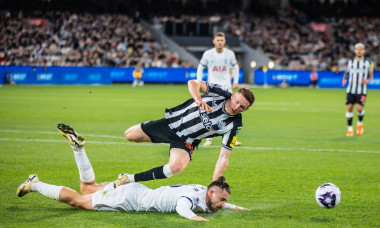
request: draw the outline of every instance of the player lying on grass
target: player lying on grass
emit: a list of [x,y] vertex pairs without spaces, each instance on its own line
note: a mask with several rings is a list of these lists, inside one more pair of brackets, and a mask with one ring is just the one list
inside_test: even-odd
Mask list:
[[81,194],[71,189],[66,187],[47,184],[40,181],[36,174],[30,175],[28,179],[20,185],[16,192],[19,198],[31,192],[37,192],[49,198],[61,201],[75,208],[102,211],[143,211],[166,212],[177,212],[179,215],[192,220],[209,220],[197,215],[193,212],[216,212],[221,209],[249,210],[225,202],[229,199],[231,193],[230,189],[223,176],[214,181],[207,187],[198,184],[167,186],[164,186],[153,190],[140,183],[133,183],[115,188],[113,182],[97,184],[95,181],[95,175],[91,164],[84,149],[84,145],[85,141],[83,137],[77,135],[73,129],[69,126],[64,124],[58,124],[57,128],[68,140],[74,152],[74,156],[79,170]]

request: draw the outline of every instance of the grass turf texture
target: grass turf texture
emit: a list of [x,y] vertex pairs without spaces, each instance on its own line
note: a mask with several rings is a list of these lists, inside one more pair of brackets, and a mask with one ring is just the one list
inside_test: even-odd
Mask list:
[[[380,226],[380,176],[380,117],[380,91],[370,90],[365,108],[366,114],[364,121],[365,131],[363,136],[346,137],[345,101],[345,90],[337,90],[298,88],[277,89],[253,89],[256,96],[256,104],[243,115],[244,127],[238,138],[244,145],[233,150],[225,176],[233,191],[229,202],[253,209],[250,211],[238,211],[224,210],[217,214],[200,214],[211,221],[207,223],[187,220],[174,213],[122,212],[101,212],[78,210],[35,193],[19,198],[15,194],[18,186],[32,173],[37,173],[42,181],[79,190],[79,176],[72,151],[67,142],[55,128],[57,123],[62,122],[72,125],[86,140],[86,151],[95,171],[97,182],[113,181],[120,172],[139,172],[168,163],[168,146],[148,143],[140,144],[127,142],[123,137],[123,133],[128,127],[144,121],[163,118],[165,109],[181,103],[190,97],[185,85],[148,85],[136,88],[126,85],[106,86],[4,86],[0,88],[0,172],[2,180],[0,184],[0,227],[31,226],[35,227],[50,226],[66,227],[71,226],[116,226],[155,227],[159,226],[188,227],[194,226],[247,227],[267,226],[274,227],[315,227],[326,226],[339,227],[356,226],[371,227]],[[221,138],[214,140],[214,147],[206,148],[201,146],[194,152],[193,160],[184,172],[164,180],[145,182],[148,187],[154,188],[164,185],[199,183],[207,186],[211,180],[215,164],[219,154]],[[337,184],[342,193],[341,203],[335,209],[322,209],[315,201],[315,191],[319,185],[326,182]],[[354,123],[358,120],[355,112]]]

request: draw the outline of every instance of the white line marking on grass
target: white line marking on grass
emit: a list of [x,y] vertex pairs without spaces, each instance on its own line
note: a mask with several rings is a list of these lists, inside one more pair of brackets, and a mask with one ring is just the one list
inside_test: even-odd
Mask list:
[[[61,134],[57,131],[57,132],[37,131],[31,131],[13,130],[6,130],[0,129],[0,132],[17,133],[21,133],[30,134],[34,133],[42,134],[59,135]],[[106,138],[109,138],[124,139],[124,137],[120,136],[101,135],[86,134],[84,135],[94,137]]]
[[[328,152],[351,153],[363,153],[376,154],[380,154],[380,151],[358,150],[336,149],[328,149],[318,148],[314,149],[310,148],[292,148],[270,147],[252,147],[240,146],[239,149],[258,150],[266,150],[289,151],[299,151],[322,152]],[[168,146],[168,144],[162,143],[157,144],[155,143],[145,143],[123,142],[112,142],[90,141],[86,141],[87,143],[102,144],[128,145],[131,146]],[[10,141],[33,142],[63,142],[67,143],[67,141],[57,140],[32,139],[22,139],[0,138],[0,141]],[[209,146],[209,148],[220,148],[220,146]]]

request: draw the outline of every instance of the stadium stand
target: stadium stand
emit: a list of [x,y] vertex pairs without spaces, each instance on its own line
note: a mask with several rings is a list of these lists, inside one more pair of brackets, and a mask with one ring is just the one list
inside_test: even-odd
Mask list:
[[173,36],[173,39],[179,39],[175,36],[198,36],[203,35],[192,31],[184,31],[182,23],[189,25],[196,22],[205,24],[209,24],[214,32],[218,30],[227,31],[233,36],[257,50],[264,52],[266,56],[273,60],[276,64],[276,69],[303,70],[309,70],[313,68],[320,70],[324,70],[343,71],[349,58],[352,54],[354,44],[358,42],[363,42],[367,47],[367,54],[377,66],[380,64],[379,48],[380,36],[380,32],[376,29],[380,24],[380,18],[372,18],[362,17],[346,18],[324,17],[320,18],[316,21],[308,17],[306,13],[296,9],[290,8],[279,9],[274,16],[255,16],[241,12],[228,14],[215,14],[207,16],[191,15],[183,15],[179,17],[168,16],[160,17],[153,17],[151,20],[155,27],[163,31],[167,34]]
[[191,67],[190,63],[180,60],[177,54],[171,52],[154,40],[149,32],[143,28],[137,19],[121,14],[112,14],[76,13],[53,11],[43,13],[36,11],[25,15],[22,11],[14,13],[4,10],[0,14],[0,65],[7,65],[65,66],[117,66],[121,67],[134,66],[140,61],[144,67]]

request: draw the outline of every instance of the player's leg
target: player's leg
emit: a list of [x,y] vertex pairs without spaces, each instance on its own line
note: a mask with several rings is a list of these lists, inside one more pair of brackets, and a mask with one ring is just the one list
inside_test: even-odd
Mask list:
[[363,122],[365,112],[364,110],[364,106],[358,103],[356,106],[357,110],[358,117],[357,128],[357,135],[362,135],[364,133],[364,129]]
[[115,181],[115,188],[121,185],[134,182],[146,181],[160,179],[168,178],[183,171],[187,166],[189,164],[190,160],[189,152],[183,149],[177,148],[172,148],[170,151],[170,156],[168,164],[150,169],[150,170],[135,174],[120,174],[118,180]]
[[51,199],[58,200],[71,206],[75,208],[87,209],[92,210],[92,202],[91,195],[84,196],[67,187],[52,185],[39,181],[37,174],[31,174],[27,180],[18,187],[16,194],[21,197],[31,192],[37,192]]
[[354,95],[352,94],[347,94],[346,97],[346,103],[347,107],[346,116],[348,128],[346,136],[353,136],[354,132],[353,131],[352,123],[353,117],[353,111],[355,100]]
[[212,144],[212,138],[206,138],[206,140],[204,144],[203,142],[203,146],[211,146]]
[[[142,123],[141,125],[137,125],[132,127],[126,131],[126,139],[134,141],[141,142],[141,140],[149,141],[155,143],[170,143],[171,147],[170,152],[170,157],[175,156],[176,152],[174,151],[178,150],[182,151],[188,161],[190,161],[189,152],[191,153],[192,149],[192,146],[185,143],[171,130],[166,119],[164,118],[162,119],[156,120]],[[156,179],[160,179],[167,178],[175,174],[174,170],[179,168],[170,165],[170,161],[169,164],[151,169],[147,171],[136,174],[120,174],[118,178],[115,182],[115,187],[132,182],[145,181]],[[172,139],[177,138],[176,141]],[[186,167],[188,163],[187,161]]]
[[138,125],[133,126],[126,130],[124,134],[125,138],[129,141],[140,142],[151,142],[151,140],[149,136],[142,130],[141,124],[136,124]]
[[72,127],[68,125],[60,123],[57,126],[58,131],[68,140],[70,145],[73,150],[74,155],[75,159],[78,169],[81,183],[80,182],[80,187],[82,194],[89,194],[103,189],[108,183],[96,184],[94,171],[85,151],[84,146],[85,142],[84,137],[78,135]]

